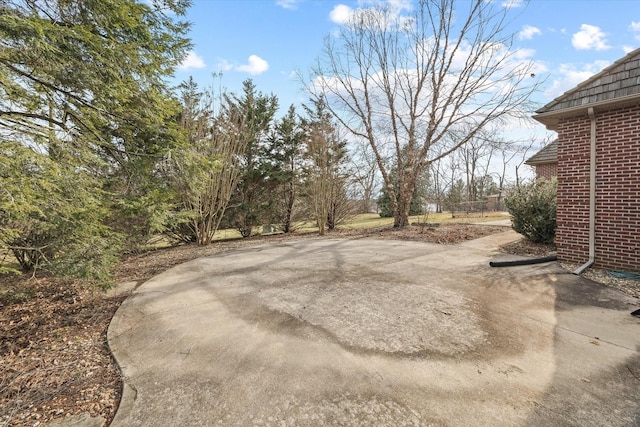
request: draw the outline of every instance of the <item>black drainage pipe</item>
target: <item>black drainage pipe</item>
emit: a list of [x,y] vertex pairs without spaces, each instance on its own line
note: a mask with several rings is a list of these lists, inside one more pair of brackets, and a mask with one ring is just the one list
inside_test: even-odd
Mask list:
[[557,255],[552,255],[554,256],[549,256],[540,258],[526,259],[511,261],[500,261],[502,262],[492,261],[489,263],[491,267],[503,267],[516,266],[536,264],[549,262],[557,260]]

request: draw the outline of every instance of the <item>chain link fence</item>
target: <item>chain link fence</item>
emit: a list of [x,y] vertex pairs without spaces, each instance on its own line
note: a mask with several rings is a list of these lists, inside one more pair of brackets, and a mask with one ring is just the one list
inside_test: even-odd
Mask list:
[[487,200],[455,203],[456,204],[451,204],[443,203],[443,209],[452,213],[463,213],[467,214],[474,213],[482,213],[489,212],[506,211],[504,202],[504,198],[488,198]]

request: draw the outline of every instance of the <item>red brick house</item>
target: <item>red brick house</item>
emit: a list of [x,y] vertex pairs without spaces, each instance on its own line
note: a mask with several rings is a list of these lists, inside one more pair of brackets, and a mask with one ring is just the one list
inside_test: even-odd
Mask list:
[[536,112],[535,118],[549,129],[557,132],[557,158],[558,200],[556,241],[559,260],[581,264],[579,272],[591,265],[597,267],[638,272],[640,268],[640,49],[637,49],[571,90],[566,92]]
[[525,164],[535,167],[536,179],[543,178],[550,179],[557,176],[557,166],[558,162],[557,157],[557,140],[553,141],[541,149],[541,150],[525,161]]

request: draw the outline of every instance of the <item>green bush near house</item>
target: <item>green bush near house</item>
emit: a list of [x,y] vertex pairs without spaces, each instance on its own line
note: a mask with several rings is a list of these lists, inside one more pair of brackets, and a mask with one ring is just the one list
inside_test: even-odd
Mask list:
[[550,180],[542,179],[513,188],[508,194],[505,200],[505,205],[512,217],[513,229],[524,236],[532,242],[553,244],[555,239],[556,225],[557,191],[557,179],[554,178]]

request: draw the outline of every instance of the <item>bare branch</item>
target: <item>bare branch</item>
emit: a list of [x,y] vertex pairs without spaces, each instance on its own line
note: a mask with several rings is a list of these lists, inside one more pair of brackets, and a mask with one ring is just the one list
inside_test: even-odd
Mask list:
[[[459,3],[453,0],[421,0],[413,15],[401,16],[391,8],[379,6],[358,10],[352,21],[343,27],[337,41],[327,39],[323,56],[313,71],[315,77],[306,86],[317,98],[325,98],[331,111],[342,125],[357,137],[366,139],[371,147],[390,196],[396,226],[406,226],[411,199],[421,172],[433,162],[448,156],[475,139],[482,140],[481,133],[490,126],[527,115],[529,96],[538,89],[539,82],[530,79],[532,63],[517,58],[512,46],[513,35],[506,33],[508,10],[485,0]],[[383,154],[387,146],[393,146],[397,179],[394,183]]]
[[68,130],[68,129],[65,123],[55,119],[51,117],[36,113],[32,113],[16,111],[4,111],[0,110],[0,119],[4,116],[19,117],[23,117],[40,120],[53,124],[59,127],[64,130]]

